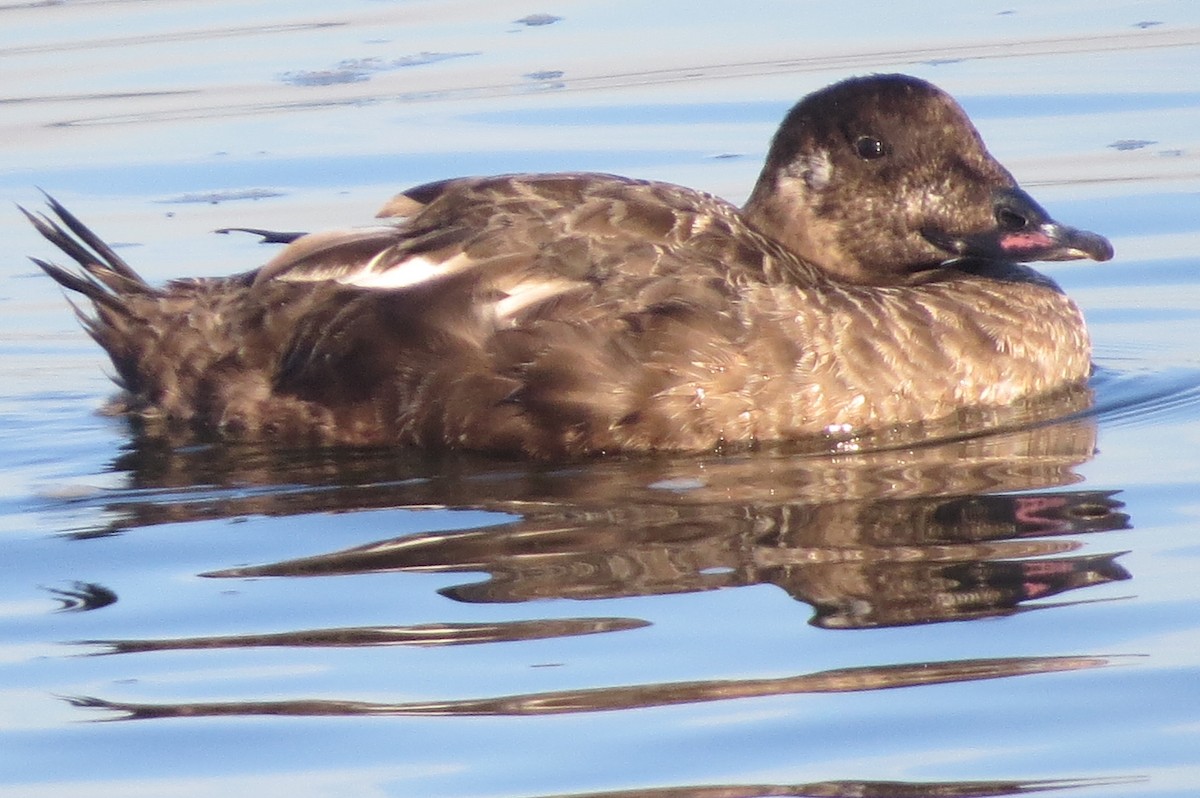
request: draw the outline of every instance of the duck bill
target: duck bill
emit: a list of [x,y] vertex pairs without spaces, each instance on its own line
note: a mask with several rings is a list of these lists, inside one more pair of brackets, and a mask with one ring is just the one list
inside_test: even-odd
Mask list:
[[1114,253],[1111,243],[1102,235],[1057,223],[1024,191],[1014,188],[996,192],[993,204],[996,226],[989,231],[959,235],[928,229],[923,232],[925,238],[936,247],[955,257],[973,257],[1010,262],[1059,261],[1089,258],[1096,261],[1108,261]]
[[1000,232],[989,245],[998,252],[993,256],[1003,259],[1022,262],[1035,261],[1057,261],[1089,258],[1096,261],[1106,261],[1112,258],[1114,253],[1111,243],[1103,236],[1089,231],[1081,230],[1054,222],[1048,222],[1033,229],[1011,232]]

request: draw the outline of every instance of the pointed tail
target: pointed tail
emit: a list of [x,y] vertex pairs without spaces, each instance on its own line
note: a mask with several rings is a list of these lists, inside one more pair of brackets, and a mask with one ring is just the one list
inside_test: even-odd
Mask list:
[[47,201],[53,216],[20,208],[38,232],[78,264],[78,271],[37,258],[31,258],[47,275],[68,290],[82,295],[91,301],[96,314],[87,314],[72,302],[77,316],[89,335],[105,349],[117,370],[116,382],[132,394],[142,388],[137,361],[155,332],[143,312],[157,304],[160,294],[148,284],[105,242],[54,199],[47,195]]
[[101,312],[105,310],[122,315],[128,315],[128,308],[123,298],[132,295],[153,295],[154,291],[113,249],[56,200],[47,195],[47,203],[56,219],[41,213],[35,214],[22,207],[18,207],[39,233],[82,267],[82,274],[38,258],[31,258],[45,273],[65,288],[82,294],[92,301]]

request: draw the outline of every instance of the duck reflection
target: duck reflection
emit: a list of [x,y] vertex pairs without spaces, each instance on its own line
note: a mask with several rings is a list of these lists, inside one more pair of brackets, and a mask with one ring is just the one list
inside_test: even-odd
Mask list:
[[1096,491],[1032,494],[839,502],[832,504],[637,505],[578,515],[528,508],[525,520],[501,527],[408,535],[342,551],[266,565],[210,572],[212,577],[294,577],[391,572],[488,572],[489,580],[441,590],[448,597],[467,602],[514,602],[553,598],[593,599],[678,593],[773,583],[816,609],[815,623],[826,628],[860,628],[986,617],[1013,612],[1022,602],[1129,577],[1112,554],[1072,555],[1082,544],[1063,535],[1124,528],[1128,520],[1111,494]]
[[101,646],[100,654],[110,654],[193,649],[276,647],[353,647],[398,645],[424,647],[448,646],[533,640],[631,630],[648,626],[647,621],[624,618],[566,618],[472,624],[468,623],[436,623],[407,626],[383,626],[301,630],[277,633],[197,637],[154,640],[82,640],[79,644]]
[[139,720],[175,717],[261,716],[469,716],[474,717],[539,716],[636,709],[770,696],[859,692],[955,683],[1100,668],[1114,664],[1114,657],[1065,656],[1061,657],[1018,657],[912,663],[843,668],[776,678],[655,683],[498,696],[484,698],[402,702],[394,703],[317,699],[299,699],[162,704],[147,704],[82,697],[67,699],[77,706],[114,712],[113,720]]
[[442,594],[463,602],[503,603],[555,598],[594,599],[679,593],[763,584],[774,584],[815,609],[814,624],[827,628],[848,629],[973,619],[1014,613],[1025,605],[1085,587],[1130,578],[1116,560],[1121,553],[1081,554],[1078,535],[1128,528],[1129,519],[1113,492],[1063,489],[1077,479],[1072,469],[1092,455],[1095,429],[1086,418],[928,446],[817,457],[764,453],[728,458],[598,463],[556,470],[482,471],[428,479],[393,480],[375,496],[399,503],[485,508],[517,515],[511,523],[486,528],[410,534],[299,559],[212,571],[206,577],[307,577],[390,572],[486,573],[489,578],[443,589]]
[[[134,448],[122,461],[133,487],[100,500],[115,523],[84,534],[116,534],[132,527],[169,521],[391,508],[470,508],[504,512],[511,520],[490,527],[384,536],[366,545],[266,564],[218,569],[203,575],[215,579],[329,577],[346,574],[430,572],[487,576],[441,590],[456,601],[502,603],[554,598],[592,599],[669,594],[772,584],[814,609],[813,624],[832,630],[969,620],[1062,605],[1045,599],[1130,576],[1117,562],[1121,552],[1083,553],[1082,537],[1129,527],[1129,519],[1114,492],[1077,489],[1075,467],[1092,457],[1096,428],[1084,413],[1065,420],[918,444],[904,441],[816,455],[778,450],[719,457],[609,460],[550,467],[463,458],[413,459],[382,451],[303,452],[194,446],[169,450]],[[74,698],[79,706],[109,710],[122,719],[223,715],[529,715],[605,711],[772,695],[860,691],[1002,678],[1104,667],[1112,657],[1048,656],[870,665],[777,678],[655,683],[478,698],[392,703],[314,699],[157,704]],[[556,620],[295,630],[264,634],[147,640],[85,641],[108,653],[265,646],[451,645],[628,631],[647,624],[634,618],[573,618]]]
[[[827,781],[798,784],[747,784],[674,787],[570,794],[569,798],[874,798],[993,798],[1022,795],[1045,791],[1107,786],[1132,783],[1139,780],[1127,778],[1107,779],[1011,780],[935,782],[883,781]],[[568,798],[568,796],[545,796],[545,798]]]
[[[777,586],[814,609],[813,623],[828,629],[848,629],[963,620],[1008,614],[1081,588],[1130,578],[1116,560],[1122,552],[1081,554],[1079,535],[1129,528],[1129,519],[1114,492],[1068,489],[1079,479],[1073,470],[1092,456],[1096,442],[1094,421],[1079,412],[1066,420],[915,445],[904,442],[856,452],[810,455],[774,451],[723,457],[611,460],[549,468],[466,458],[409,458],[387,451],[280,450],[193,446],[176,449],[134,448],[117,464],[130,472],[131,489],[101,499],[115,524],[83,535],[108,534],[133,526],[254,514],[284,515],[414,507],[477,508],[507,513],[515,520],[492,527],[388,536],[359,547],[262,565],[214,570],[204,575],[217,578],[308,577],[387,572],[485,573],[488,578],[441,590],[459,602],[503,603],[555,598],[594,599],[681,593],[763,584]],[[1069,410],[1088,407],[1089,394],[1060,399]]]

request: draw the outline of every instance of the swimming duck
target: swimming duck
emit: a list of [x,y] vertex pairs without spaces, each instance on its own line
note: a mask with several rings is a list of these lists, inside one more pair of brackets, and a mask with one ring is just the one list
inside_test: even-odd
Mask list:
[[964,408],[1001,406],[1084,382],[1090,373],[1090,343],[1079,309],[1051,281],[1021,264],[1034,260],[1110,259],[1113,249],[1104,237],[1056,223],[988,152],[967,115],[950,96],[925,81],[900,74],[847,79],[803,98],[783,119],[754,188],[742,209],[706,193],[670,184],[593,173],[525,174],[451,179],[410,188],[386,203],[373,226],[311,234],[267,234],[287,247],[256,271],[229,277],[176,280],[159,289],[149,285],[111,248],[52,198],[50,215],[25,213],[40,232],[81,267],[81,272],[34,259],[48,275],[95,306],[83,324],[112,359],[123,394],[118,408],[154,428],[183,426],[231,437],[268,437],[319,444],[402,445],[559,458],[623,451],[696,450],[886,428],[943,417]]

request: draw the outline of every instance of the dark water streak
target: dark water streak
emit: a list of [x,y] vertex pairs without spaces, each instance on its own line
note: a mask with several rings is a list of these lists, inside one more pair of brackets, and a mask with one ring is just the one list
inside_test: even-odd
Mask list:
[[394,703],[390,704],[358,701],[316,700],[249,701],[166,704],[138,704],[83,697],[68,699],[76,706],[120,713],[104,720],[138,720],[189,717],[238,716],[531,716],[638,709],[713,701],[787,695],[855,692],[954,683],[1095,668],[1111,664],[1108,657],[1027,657],[850,668],[772,679],[750,679],[639,685],[506,696],[496,698]]

